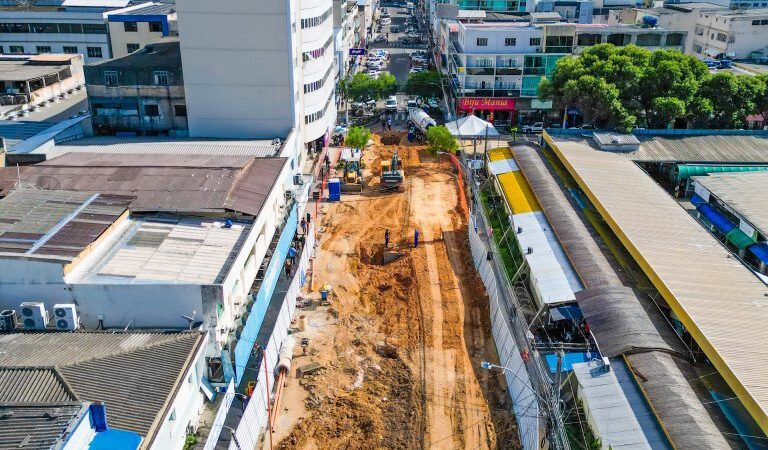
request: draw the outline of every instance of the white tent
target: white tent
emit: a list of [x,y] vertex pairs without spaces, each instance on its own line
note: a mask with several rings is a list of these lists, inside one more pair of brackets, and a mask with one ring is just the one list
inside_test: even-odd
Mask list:
[[459,136],[462,138],[478,138],[499,136],[498,131],[494,128],[492,124],[473,115],[469,115],[455,121],[446,123],[445,125],[454,136]]

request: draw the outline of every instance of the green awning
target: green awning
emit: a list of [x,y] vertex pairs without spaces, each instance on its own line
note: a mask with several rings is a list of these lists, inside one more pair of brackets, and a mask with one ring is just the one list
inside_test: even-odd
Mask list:
[[737,227],[730,231],[726,234],[726,238],[736,246],[740,250],[744,249],[756,243],[754,240]]
[[695,176],[699,176],[714,173],[737,172],[741,172],[764,171],[768,170],[768,165],[709,165],[687,164],[678,164],[675,169],[675,181],[677,182]]

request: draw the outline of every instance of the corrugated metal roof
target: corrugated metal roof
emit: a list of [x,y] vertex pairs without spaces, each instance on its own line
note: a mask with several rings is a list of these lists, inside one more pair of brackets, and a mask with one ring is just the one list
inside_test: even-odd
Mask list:
[[[33,166],[26,166],[19,169],[23,183],[43,189],[95,192],[111,195],[133,197],[128,208],[133,212],[210,213],[223,213],[227,211],[234,211],[254,216],[258,215],[266,199],[272,190],[286,162],[286,158],[256,158],[248,156],[175,155],[145,154],[104,154],[71,153]],[[0,194],[6,194],[14,188],[18,179],[17,168],[0,168]]]
[[510,209],[513,214],[521,214],[541,210],[537,200],[521,171],[512,171],[497,176],[498,181],[501,186],[504,196]]
[[76,402],[78,399],[55,368],[16,367],[12,368],[0,368],[0,403],[4,404],[13,403],[43,403],[66,402]]
[[765,377],[768,372],[768,349],[748,344],[765,341],[765,325],[768,321],[768,288],[703,228],[659,185],[630,160],[615,154],[597,151],[583,144],[558,142],[555,151],[612,229],[632,255],[732,389],[764,431],[768,431],[768,390],[765,386]]
[[103,259],[98,260],[93,267],[84,268],[82,279],[88,282],[107,281],[111,280],[121,283],[129,283],[146,281],[184,282],[198,284],[212,284],[221,283],[227,274],[236,254],[241,250],[251,228],[252,224],[236,222],[229,228],[225,228],[223,221],[212,220],[193,217],[163,217],[162,221],[150,219],[133,220],[122,237]]
[[768,172],[745,172],[743,173],[729,173],[711,174],[707,176],[697,176],[693,178],[696,183],[701,185],[725,204],[737,212],[753,226],[760,230],[764,235],[768,235]]
[[5,60],[0,62],[0,81],[25,81],[56,74],[70,66],[65,65],[50,65],[32,64],[25,60],[13,61]]
[[155,137],[118,138],[112,137],[92,137],[69,142],[46,149],[39,149],[32,153],[45,153],[49,159],[69,153],[137,154],[184,155],[244,156],[261,157],[277,157],[283,145],[269,140],[227,140],[205,139],[178,139]]
[[[515,237],[519,243],[530,269],[530,280],[537,298],[543,303],[551,305],[576,301],[575,292],[580,291],[583,287],[568,259],[561,247],[543,212],[532,212],[512,216],[513,225],[516,233]],[[531,254],[526,252],[528,248],[532,250]]]
[[[619,153],[623,157],[635,161],[658,162],[739,163],[768,163],[768,137],[744,135],[724,135],[682,136],[678,137],[637,135],[641,143],[639,150]],[[588,146],[597,149],[598,147],[590,137],[590,132],[578,135],[569,135],[553,134],[548,137],[559,145],[577,144]]]
[[54,403],[42,405],[3,405],[4,416],[0,420],[0,450],[22,450],[29,449],[40,450],[53,448],[66,433],[69,426],[87,413],[87,406],[77,403]]
[[56,125],[56,122],[50,122],[42,121],[38,122],[28,121],[20,121],[0,120],[0,137],[12,140],[19,141],[27,139]]
[[[184,332],[176,333],[45,332],[41,333],[16,333],[0,334],[0,370],[39,367],[45,369],[55,367],[66,384],[81,401],[106,402],[109,425],[116,428],[135,432],[145,437],[147,443],[151,444],[159,422],[164,417],[166,404],[175,396],[180,377],[187,371],[205,338],[203,333]],[[41,395],[38,389],[29,392],[29,399]]]
[[28,190],[16,189],[0,201],[0,253],[8,253],[59,257],[63,260],[71,260],[92,243],[125,212],[130,198],[96,194],[88,192]]
[[127,16],[146,15],[167,15],[175,12],[175,4],[171,3],[152,3],[134,8],[130,8],[126,10],[121,10],[109,13],[109,16],[122,16],[129,15]]
[[[593,361],[586,363],[577,363],[572,365],[573,373],[579,384],[578,395],[583,401],[585,413],[588,421],[594,428],[603,448],[613,448],[645,450],[669,448],[663,440],[659,440],[657,436],[647,436],[641,424],[637,413],[648,415],[652,412],[647,408],[642,408],[648,411],[635,411],[617,378],[617,374],[612,370],[605,371],[602,362]],[[622,365],[621,361],[617,360],[610,365]],[[641,406],[636,401],[634,407]]]

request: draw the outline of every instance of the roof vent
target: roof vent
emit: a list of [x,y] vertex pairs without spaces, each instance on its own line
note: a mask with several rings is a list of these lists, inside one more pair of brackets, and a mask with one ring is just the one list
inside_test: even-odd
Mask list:
[[593,138],[595,142],[600,149],[605,151],[628,152],[639,150],[640,146],[640,141],[632,134],[623,134],[612,132],[593,132]]

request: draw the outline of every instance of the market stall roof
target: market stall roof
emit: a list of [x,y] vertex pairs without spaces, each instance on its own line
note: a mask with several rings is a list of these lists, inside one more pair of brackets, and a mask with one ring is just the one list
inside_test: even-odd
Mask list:
[[500,135],[491,123],[471,114],[454,121],[445,124],[452,135],[464,138],[473,137],[496,137]]
[[696,184],[701,186],[745,219],[753,226],[768,235],[768,172],[763,170],[758,172],[732,173],[723,173],[694,177]]
[[[765,386],[765,375],[768,371],[768,349],[748,344],[765,340],[765,324],[768,320],[768,288],[710,234],[660,186],[630,159],[613,153],[601,152],[583,144],[557,142],[552,148],[611,228],[634,258],[761,428],[768,432],[768,390]],[[738,176],[762,174],[755,172]]]

